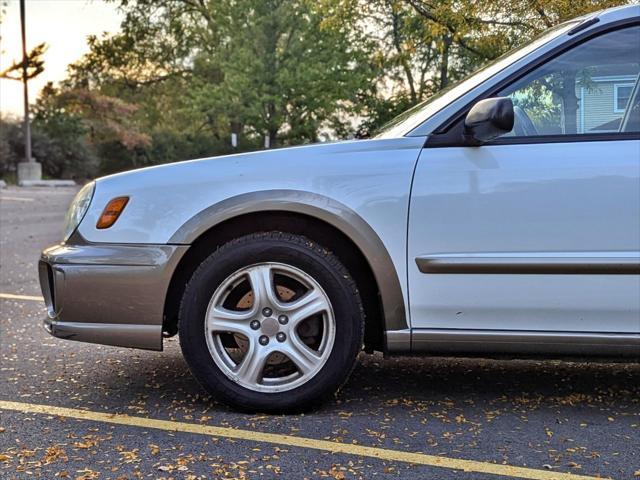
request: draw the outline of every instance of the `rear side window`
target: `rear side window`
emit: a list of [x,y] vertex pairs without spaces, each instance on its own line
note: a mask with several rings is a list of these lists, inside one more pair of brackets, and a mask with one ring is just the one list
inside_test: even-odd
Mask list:
[[640,69],[640,26],[633,26],[603,34],[578,45],[537,68],[525,76],[496,94],[498,96],[508,96],[513,100],[515,115],[514,129],[506,136],[517,137],[527,137],[553,135],[600,134],[639,131],[640,99],[638,84]]

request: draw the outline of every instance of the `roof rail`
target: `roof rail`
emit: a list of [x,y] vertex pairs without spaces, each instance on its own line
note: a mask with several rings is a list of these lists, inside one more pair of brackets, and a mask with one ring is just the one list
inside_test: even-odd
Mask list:
[[568,35],[573,35],[599,22],[600,21],[599,17],[595,16],[591,16],[593,17],[588,18],[577,24],[577,25],[567,32]]

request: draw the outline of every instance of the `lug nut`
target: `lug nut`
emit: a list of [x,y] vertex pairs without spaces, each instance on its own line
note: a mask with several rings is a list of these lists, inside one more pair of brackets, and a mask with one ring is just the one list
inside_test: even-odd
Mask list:
[[288,322],[288,317],[285,315],[280,315],[278,318],[278,322],[282,325],[286,325]]
[[286,340],[286,336],[283,332],[279,332],[278,334],[277,332],[276,339],[280,342],[284,342]]
[[269,339],[267,336],[263,335],[259,337],[259,343],[264,346],[265,346],[269,343]]
[[258,320],[254,320],[250,322],[250,326],[253,330],[257,330],[259,329],[261,325],[259,321]]
[[262,312],[265,317],[270,317],[272,314],[272,309],[267,307],[263,309]]

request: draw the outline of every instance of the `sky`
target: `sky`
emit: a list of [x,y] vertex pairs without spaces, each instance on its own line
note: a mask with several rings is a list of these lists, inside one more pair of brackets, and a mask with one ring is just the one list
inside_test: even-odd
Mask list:
[[[97,0],[26,0],[26,21],[27,51],[44,41],[49,47],[44,56],[45,71],[29,82],[29,91],[30,103],[34,102],[43,86],[50,81],[56,82],[65,78],[67,66],[77,60],[88,51],[86,37],[92,34],[99,35],[103,32],[118,32],[121,16],[115,4]],[[19,0],[0,0],[0,7],[5,11],[0,28],[0,71],[21,58],[21,42]],[[22,85],[20,81],[0,79],[0,113],[4,115],[23,116],[22,98]]]

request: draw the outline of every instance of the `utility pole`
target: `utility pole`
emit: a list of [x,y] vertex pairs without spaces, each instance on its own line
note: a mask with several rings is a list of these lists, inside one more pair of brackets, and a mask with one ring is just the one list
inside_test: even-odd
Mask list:
[[18,182],[26,181],[41,180],[41,165],[32,157],[31,142],[31,134],[29,110],[28,81],[28,60],[26,44],[25,0],[20,0],[20,15],[21,27],[22,49],[22,75],[23,89],[24,111],[24,123],[23,127],[25,151],[25,161],[18,164]]
[[31,133],[29,117],[28,77],[28,60],[26,46],[25,4],[25,0],[20,0],[20,16],[21,26],[22,48],[22,73],[23,91],[24,113],[24,123],[23,128],[24,132],[25,152],[25,162],[32,162],[33,160],[31,152]]

